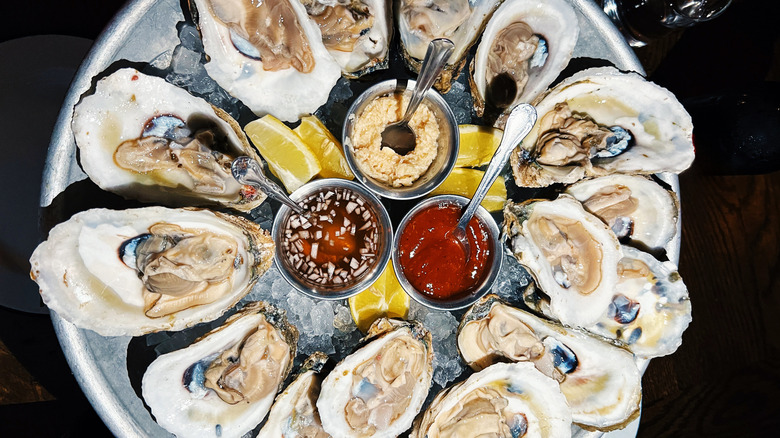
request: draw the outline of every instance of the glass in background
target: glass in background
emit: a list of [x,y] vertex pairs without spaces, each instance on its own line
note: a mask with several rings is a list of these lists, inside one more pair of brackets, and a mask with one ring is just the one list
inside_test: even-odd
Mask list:
[[718,16],[731,4],[732,0],[601,0],[602,8],[622,33],[631,47],[642,47],[654,40],[662,37],[675,29],[687,27],[710,20]]

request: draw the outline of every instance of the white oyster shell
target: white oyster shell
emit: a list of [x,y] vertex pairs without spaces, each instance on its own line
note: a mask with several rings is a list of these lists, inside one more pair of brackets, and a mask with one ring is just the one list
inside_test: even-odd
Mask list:
[[560,387],[572,411],[572,422],[590,429],[608,430],[623,425],[638,412],[641,395],[641,375],[630,352],[580,331],[542,320],[531,314],[504,304],[494,295],[489,295],[476,302],[464,317],[458,335],[458,347],[465,361],[476,371],[501,360],[532,362],[542,373],[559,381]]
[[[317,405],[325,431],[335,437],[396,437],[409,428],[427,396],[431,383],[433,371],[433,352],[430,334],[418,323],[383,318],[376,321],[369,330],[368,343],[341,361],[328,375],[323,382]],[[350,424],[350,417],[354,420],[354,424]],[[402,412],[395,412],[398,407]]]
[[621,342],[638,357],[649,358],[673,354],[682,342],[682,336],[692,319],[691,313],[692,309],[687,288],[672,262],[659,262],[652,255],[624,245],[623,250],[624,255],[618,266],[619,280],[615,290],[615,296],[597,323],[585,328],[589,331]]
[[[43,302],[60,316],[79,327],[91,330],[105,336],[135,336],[162,330],[180,330],[198,323],[215,319],[238,302],[251,288],[258,278],[270,267],[274,252],[274,244],[267,232],[254,223],[239,217],[204,210],[174,209],[159,207],[121,210],[94,209],[78,213],[65,222],[59,224],[50,231],[48,238],[37,247],[31,257],[31,277],[38,283]],[[136,237],[149,233],[151,226],[168,224],[235,242],[236,253],[230,255],[233,260],[232,268],[227,277],[215,285],[228,288],[225,293],[198,304],[182,304],[175,312],[156,317],[146,316],[144,294],[146,288],[136,268],[125,264],[119,253],[124,243]],[[193,263],[191,270],[196,273],[204,266]],[[203,259],[209,259],[209,251],[202,251]]]
[[[392,29],[392,15],[388,0],[301,0],[311,18],[318,23],[323,37],[323,41],[330,54],[341,67],[343,76],[355,78],[379,69],[387,69]],[[354,38],[352,44],[342,44],[343,39]],[[351,16],[354,24],[343,24]],[[356,11],[348,15],[345,11]]]
[[[130,198],[153,202],[160,202],[170,206],[207,205],[223,205],[242,211],[249,211],[263,203],[266,194],[244,186],[234,180],[226,163],[241,155],[257,156],[237,123],[223,111],[160,78],[146,75],[132,68],[123,68],[98,81],[94,93],[86,96],[76,105],[72,120],[72,127],[79,152],[81,166],[93,182],[103,189]],[[160,137],[169,140],[180,127],[171,125],[168,133],[159,133],[174,120],[185,130],[209,127],[218,134],[219,154],[207,149],[190,159],[194,172],[184,171],[173,163],[168,167],[152,170],[120,166],[116,158],[120,145],[144,138]],[[169,141],[171,151],[182,151],[183,145]]]
[[[564,80],[534,101],[539,117],[536,124],[511,157],[514,176],[517,184],[524,187],[542,187],[557,183],[573,183],[587,176],[601,176],[614,173],[639,174],[651,174],[663,172],[679,173],[691,166],[694,156],[692,137],[693,126],[690,116],[672,93],[634,73],[623,73],[612,67],[603,67],[584,70]],[[537,163],[536,158],[539,151],[537,141],[543,133],[539,131],[548,113],[552,112],[558,103],[566,103],[573,113],[586,116],[602,127],[620,127],[630,132],[633,138],[633,145],[621,153],[607,158],[593,158],[580,162],[557,166]]]
[[550,297],[549,310],[554,317],[566,325],[581,327],[589,326],[597,321],[611,301],[618,280],[616,267],[623,254],[617,238],[607,225],[595,216],[585,211],[580,203],[570,195],[562,194],[554,201],[531,200],[521,204],[507,203],[504,212],[504,231],[509,236],[511,249],[519,262],[530,270],[538,285]]
[[493,12],[503,0],[403,0],[395,2],[395,13],[405,61],[413,71],[419,72],[429,44],[435,38],[449,38],[456,46],[436,83],[436,88],[445,93],[449,90],[451,82],[456,79],[464,64],[468,50],[476,41],[485,25]]
[[607,176],[584,180],[568,187],[566,193],[571,194],[584,205],[585,209],[604,220],[621,239],[626,238],[651,250],[663,250],[676,234],[679,208],[678,198],[674,192],[663,187],[649,178],[636,175],[613,174]]
[[[471,89],[477,113],[481,115],[484,109],[488,84],[486,74],[488,70],[488,59],[501,32],[513,23],[522,22],[528,25],[536,35],[542,36],[547,42],[547,56],[542,65],[529,67],[527,81],[523,87],[518,87],[518,94],[507,110],[519,103],[529,103],[547,88],[558,76],[568,64],[572,56],[579,34],[579,26],[576,14],[569,2],[562,0],[505,0],[493,14],[484,30],[472,64],[471,73]],[[506,47],[510,50],[518,48]]]
[[[277,3],[288,3],[292,8],[312,54],[314,64],[311,71],[299,70],[292,66],[277,70],[266,70],[259,56],[248,56],[237,49],[236,42],[242,39],[238,44],[250,44],[247,40],[240,37],[220,20],[213,12],[213,5],[251,9],[253,2],[236,0],[190,0],[191,8],[194,4],[197,25],[200,30],[205,52],[210,58],[205,67],[209,75],[229,93],[240,100],[258,116],[270,114],[284,121],[292,122],[299,120],[302,116],[313,112],[327,101],[329,93],[341,75],[341,69],[323,45],[319,28],[308,16],[300,0],[273,0]],[[294,30],[290,23],[284,23],[281,16],[258,17],[251,11],[246,14],[246,20],[260,19],[263,23],[251,22],[250,26],[269,30],[271,44],[280,44],[274,48],[275,54],[287,51],[286,41],[272,41],[278,36]],[[265,39],[267,35],[257,35]]]
[[[473,374],[465,381],[440,392],[421,418],[417,422],[409,438],[435,438],[447,436],[521,436],[525,438],[543,437],[556,438],[571,436],[571,412],[557,382],[541,373],[531,363],[497,363]],[[499,431],[496,426],[503,427]]]
[[[298,334],[295,328],[288,325],[286,319],[279,310],[260,301],[249,304],[227,320],[223,325],[213,330],[189,346],[160,356],[151,363],[144,374],[142,382],[142,395],[158,423],[167,430],[179,437],[207,437],[238,438],[251,430],[265,418],[281,385],[289,373],[295,354]],[[263,351],[257,352],[254,357],[242,355],[235,358],[237,371],[241,376],[229,383],[235,385],[243,385],[242,380],[261,383],[254,386],[266,394],[256,399],[244,399],[231,404],[225,401],[213,390],[203,384],[210,365],[226,351],[244,343],[248,340],[255,345],[262,344]],[[249,338],[262,333],[262,338]],[[241,345],[245,350],[249,345]]]

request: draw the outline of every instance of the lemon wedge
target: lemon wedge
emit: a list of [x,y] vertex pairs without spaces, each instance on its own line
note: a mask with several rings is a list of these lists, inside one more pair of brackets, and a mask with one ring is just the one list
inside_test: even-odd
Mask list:
[[503,134],[502,130],[490,127],[467,124],[459,125],[460,139],[460,145],[459,154],[456,163],[456,167],[478,167],[486,164],[490,161],[498,147]]
[[288,192],[292,192],[310,180],[321,171],[320,162],[312,151],[301,139],[297,134],[281,121],[270,115],[266,115],[247,124],[244,130],[261,155],[267,162],[272,173],[281,180]]
[[[474,194],[484,174],[482,170],[466,168],[454,168],[448,177],[435,189],[431,193],[431,195],[444,194],[453,194],[471,198]],[[481,205],[489,211],[502,210],[507,199],[507,192],[504,178],[499,176],[490,188]]]
[[392,261],[389,261],[385,271],[369,288],[354,296],[350,297],[348,301],[352,317],[359,329],[365,333],[373,322],[380,317],[403,318],[407,317],[409,306],[409,298],[398,281],[392,265]]
[[324,178],[334,178],[353,179],[354,176],[348,166],[341,144],[316,116],[306,116],[301,119],[301,123],[293,130],[312,151],[316,155],[320,162],[321,166],[320,176]]

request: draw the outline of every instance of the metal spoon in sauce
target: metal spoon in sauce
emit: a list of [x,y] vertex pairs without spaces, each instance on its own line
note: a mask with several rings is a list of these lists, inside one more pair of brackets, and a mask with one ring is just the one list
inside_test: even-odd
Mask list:
[[258,187],[266,193],[270,197],[286,205],[303,217],[305,212],[298,204],[291,200],[285,191],[277,184],[265,176],[261,164],[252,158],[245,156],[240,156],[234,160],[231,166],[232,175],[240,184]]
[[386,126],[382,133],[381,148],[390,148],[400,155],[404,156],[413,150],[416,145],[416,135],[409,126],[409,122],[425,95],[439,75],[454,48],[453,42],[445,38],[438,38],[430,42],[417,80],[403,118],[399,121]]
[[452,234],[459,243],[465,254],[467,260],[471,257],[471,251],[466,229],[471,219],[493,183],[500,173],[514,148],[526,137],[536,122],[537,116],[535,108],[529,104],[519,104],[513,109],[508,117],[500,144],[491,160],[479,185],[459,220],[457,225]]

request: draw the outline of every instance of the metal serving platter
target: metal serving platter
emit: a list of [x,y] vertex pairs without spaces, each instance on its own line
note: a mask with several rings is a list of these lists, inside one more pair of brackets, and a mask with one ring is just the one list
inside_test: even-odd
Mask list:
[[[71,128],[71,119],[74,106],[82,95],[92,86],[94,78],[117,60],[145,63],[180,44],[175,24],[185,19],[180,0],[132,0],[117,14],[97,40],[77,73],[62,108],[53,133],[44,171],[40,204],[42,208],[44,226],[51,226],[66,219],[81,206],[74,207],[67,196],[61,196],[70,185],[87,178],[77,163],[77,152]],[[103,337],[91,331],[77,328],[51,311],[53,323],[62,348],[78,382],[99,415],[115,436],[123,437],[168,436],[167,432],[157,425],[132,387],[127,364],[130,337]],[[631,49],[595,2],[591,0],[568,0],[577,12],[581,33],[574,54],[573,62],[579,59],[607,61],[622,70],[630,70],[643,73],[642,67]],[[605,434],[577,431],[577,436],[607,436],[611,438],[635,436],[639,419],[623,430]],[[676,262],[679,256],[679,232],[668,253],[669,259]],[[679,193],[677,176],[664,174],[664,179]]]

